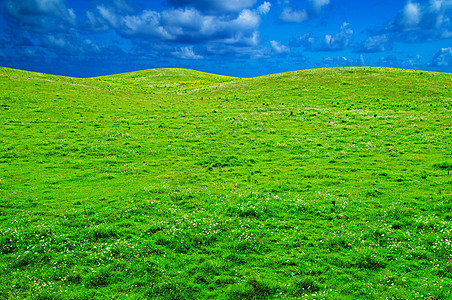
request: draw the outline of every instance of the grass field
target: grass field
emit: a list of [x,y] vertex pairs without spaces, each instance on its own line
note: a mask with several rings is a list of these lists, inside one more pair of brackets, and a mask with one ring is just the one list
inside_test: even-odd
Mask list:
[[452,100],[452,74],[363,67],[316,69],[251,78],[233,78],[180,69],[158,69],[85,79],[71,78],[0,68],[0,299],[427,299],[452,299]]

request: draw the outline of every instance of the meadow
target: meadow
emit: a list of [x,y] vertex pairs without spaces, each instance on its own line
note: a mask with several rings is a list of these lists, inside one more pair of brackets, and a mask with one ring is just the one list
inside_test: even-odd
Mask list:
[[181,69],[157,69],[92,78],[73,78],[0,68],[0,299],[428,299],[452,299],[452,100],[452,74],[384,68],[352,67],[315,69],[250,78],[228,77]]

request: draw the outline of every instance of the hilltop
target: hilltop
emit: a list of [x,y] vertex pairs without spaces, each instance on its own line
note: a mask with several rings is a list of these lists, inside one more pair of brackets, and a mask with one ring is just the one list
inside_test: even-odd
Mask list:
[[222,299],[303,298],[372,299],[376,298],[421,299],[431,295],[438,299],[451,297],[452,178],[449,172],[452,168],[452,74],[384,68],[355,68],[314,69],[249,78],[228,77],[182,69],[158,69],[82,79],[0,68],[0,229],[0,267],[6,271],[1,274],[0,298],[89,298]]

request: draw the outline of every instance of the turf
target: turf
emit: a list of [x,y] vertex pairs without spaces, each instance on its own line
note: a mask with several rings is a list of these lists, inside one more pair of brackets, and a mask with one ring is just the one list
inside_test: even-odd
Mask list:
[[381,68],[362,68],[315,69],[251,78],[234,78],[181,69],[158,69],[85,79],[64,77],[0,68],[0,298],[9,299],[385,299],[452,299],[452,74]]

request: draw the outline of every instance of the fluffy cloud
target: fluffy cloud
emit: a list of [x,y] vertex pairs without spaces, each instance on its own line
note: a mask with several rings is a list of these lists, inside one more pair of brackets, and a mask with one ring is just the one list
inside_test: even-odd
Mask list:
[[[142,38],[185,43],[207,42],[211,40],[222,40],[230,42],[232,40],[239,42],[239,37],[246,41],[256,36],[256,32],[261,20],[259,14],[254,10],[244,9],[236,17],[226,16],[205,15],[196,9],[192,8],[171,9],[160,12],[145,10],[138,14],[133,15],[127,14],[123,15],[110,8],[99,6],[96,11],[110,26],[121,35],[130,38]],[[94,15],[91,19],[99,21]]]
[[268,14],[270,10],[271,5],[270,2],[265,1],[265,2],[258,7],[257,10],[258,13],[264,15]]
[[329,4],[330,0],[308,0],[310,3],[314,11],[318,12],[325,6]]
[[280,15],[280,19],[284,22],[293,23],[301,23],[307,20],[308,18],[308,14],[306,10],[299,10],[289,7],[285,7]]
[[[160,59],[202,60],[206,54],[215,56],[222,55],[244,57],[262,57],[266,53],[260,45],[259,30],[262,16],[268,14],[271,8],[271,1],[262,1],[256,6],[257,0],[210,1],[206,0],[192,1],[177,0],[171,1],[174,6],[160,11],[152,9],[141,9],[124,0],[101,0],[91,2],[98,5],[83,13],[81,20],[75,14],[73,9],[66,7],[65,0],[5,0],[0,5],[0,10],[7,14],[8,22],[0,36],[9,46],[1,51],[4,62],[12,55],[17,58],[16,53],[21,53],[25,58],[39,53],[49,59],[58,55],[76,57],[105,57],[112,53],[123,55],[108,46],[110,38],[116,34],[121,37],[115,41],[116,50],[122,48],[133,56]],[[158,51],[159,47],[165,47],[165,51]],[[94,39],[93,34],[103,33]],[[156,51],[167,55],[155,55]],[[103,37],[107,44],[103,45]],[[23,51],[19,51],[20,46]]]
[[280,42],[273,40],[269,42],[270,43],[274,52],[278,54],[290,53],[290,48],[284,45],[281,45]]
[[[419,3],[409,0],[398,13],[393,21],[379,30],[372,31],[369,37],[359,45],[359,52],[373,53],[392,50],[395,43],[416,43],[437,40],[448,39],[452,37],[450,16],[452,11],[452,0],[430,0],[424,3]],[[402,61],[396,63],[410,67],[409,59]],[[394,63],[393,59],[388,59],[387,64]]]
[[246,36],[241,33],[236,34],[232,37],[221,40],[212,41],[207,44],[216,44],[220,46],[223,45],[231,45],[247,47],[250,46],[258,46],[258,45],[260,41],[259,36],[259,34],[256,30],[252,35],[248,35]]
[[452,67],[452,47],[447,47],[449,48],[443,48],[435,54],[431,61],[429,65],[435,67]]
[[376,35],[368,37],[366,41],[365,41],[361,44],[360,49],[361,52],[372,53],[390,50],[392,50],[393,46],[393,42],[388,34],[379,34],[381,35]]
[[172,52],[172,54],[174,57],[182,59],[195,60],[203,59],[203,57],[199,55],[195,54],[192,46],[185,46],[176,51]]
[[205,16],[195,9],[186,9],[165,10],[161,14],[153,13],[156,14],[154,27],[158,27],[161,28],[161,32],[165,32],[169,36],[162,35],[163,39],[192,40],[199,39],[199,38],[211,36],[220,29],[218,28],[219,24],[215,22],[215,18],[210,16]]
[[325,35],[323,42],[323,45],[322,50],[329,51],[335,51],[342,50],[348,47],[349,43],[350,40],[353,34],[353,30],[350,28],[350,24],[346,22],[344,22],[340,29],[340,32],[339,32],[333,36],[334,35]]
[[[430,0],[424,3],[419,3],[411,1],[407,1],[403,7],[398,13],[393,21],[379,30],[372,31],[370,36],[360,44],[358,51],[362,52],[371,53],[386,51],[393,49],[394,44],[399,43],[416,43],[437,40],[447,39],[452,38],[450,14],[452,11],[452,0]],[[404,60],[403,65],[410,67],[408,60]],[[389,59],[388,64],[394,61]],[[402,62],[397,63],[402,64]]]
[[420,5],[417,3],[407,2],[401,13],[399,15],[397,22],[402,28],[407,29],[407,30],[416,28],[419,24],[421,20],[421,16]]
[[[111,30],[130,41],[135,45],[147,44],[146,49],[156,49],[160,46],[168,46],[164,52],[170,57],[188,60],[201,60],[205,55],[216,56],[238,56],[261,57],[263,52],[260,46],[259,31],[259,26],[261,22],[261,16],[268,13],[272,4],[264,2],[254,9],[245,8],[238,12],[219,14],[213,12],[207,13],[199,10],[192,5],[179,8],[171,8],[161,11],[146,10],[131,12],[124,12],[113,6],[100,5],[94,10],[87,13],[87,27],[105,31]],[[199,55],[194,49],[202,51],[203,55]]]
[[169,40],[176,38],[161,25],[161,14],[153,11],[147,10],[138,15],[119,15],[113,10],[100,5],[97,9],[101,17],[113,28],[122,35],[128,37],[150,37]]
[[286,0],[284,1],[279,1],[279,4],[282,5],[282,10],[279,16],[279,19],[284,22],[291,23],[302,23],[316,15],[320,13],[323,7],[329,4],[330,0],[307,0],[309,6],[305,8],[299,8],[291,5],[290,0]]
[[323,59],[323,65],[328,67],[349,66],[364,65],[364,59],[362,55],[358,56],[360,57],[355,58],[351,58],[343,56],[331,57],[327,57]]
[[239,15],[237,19],[233,20],[232,21],[223,23],[226,28],[230,26],[230,27],[233,31],[244,32],[256,30],[259,25],[261,20],[257,13],[253,11],[247,9],[242,11]]
[[238,12],[244,9],[253,7],[257,0],[229,0],[225,1],[211,0],[169,0],[170,4],[176,7],[185,7],[190,6],[195,8],[199,10],[199,11],[211,13],[212,12],[217,13]]
[[400,11],[395,19],[384,31],[389,32],[396,36],[393,38],[407,42],[415,42],[427,40],[432,40],[443,39],[452,37],[450,30],[451,21],[449,16],[452,11],[452,0],[431,0],[426,3],[421,4],[409,1],[405,4],[404,8]]

